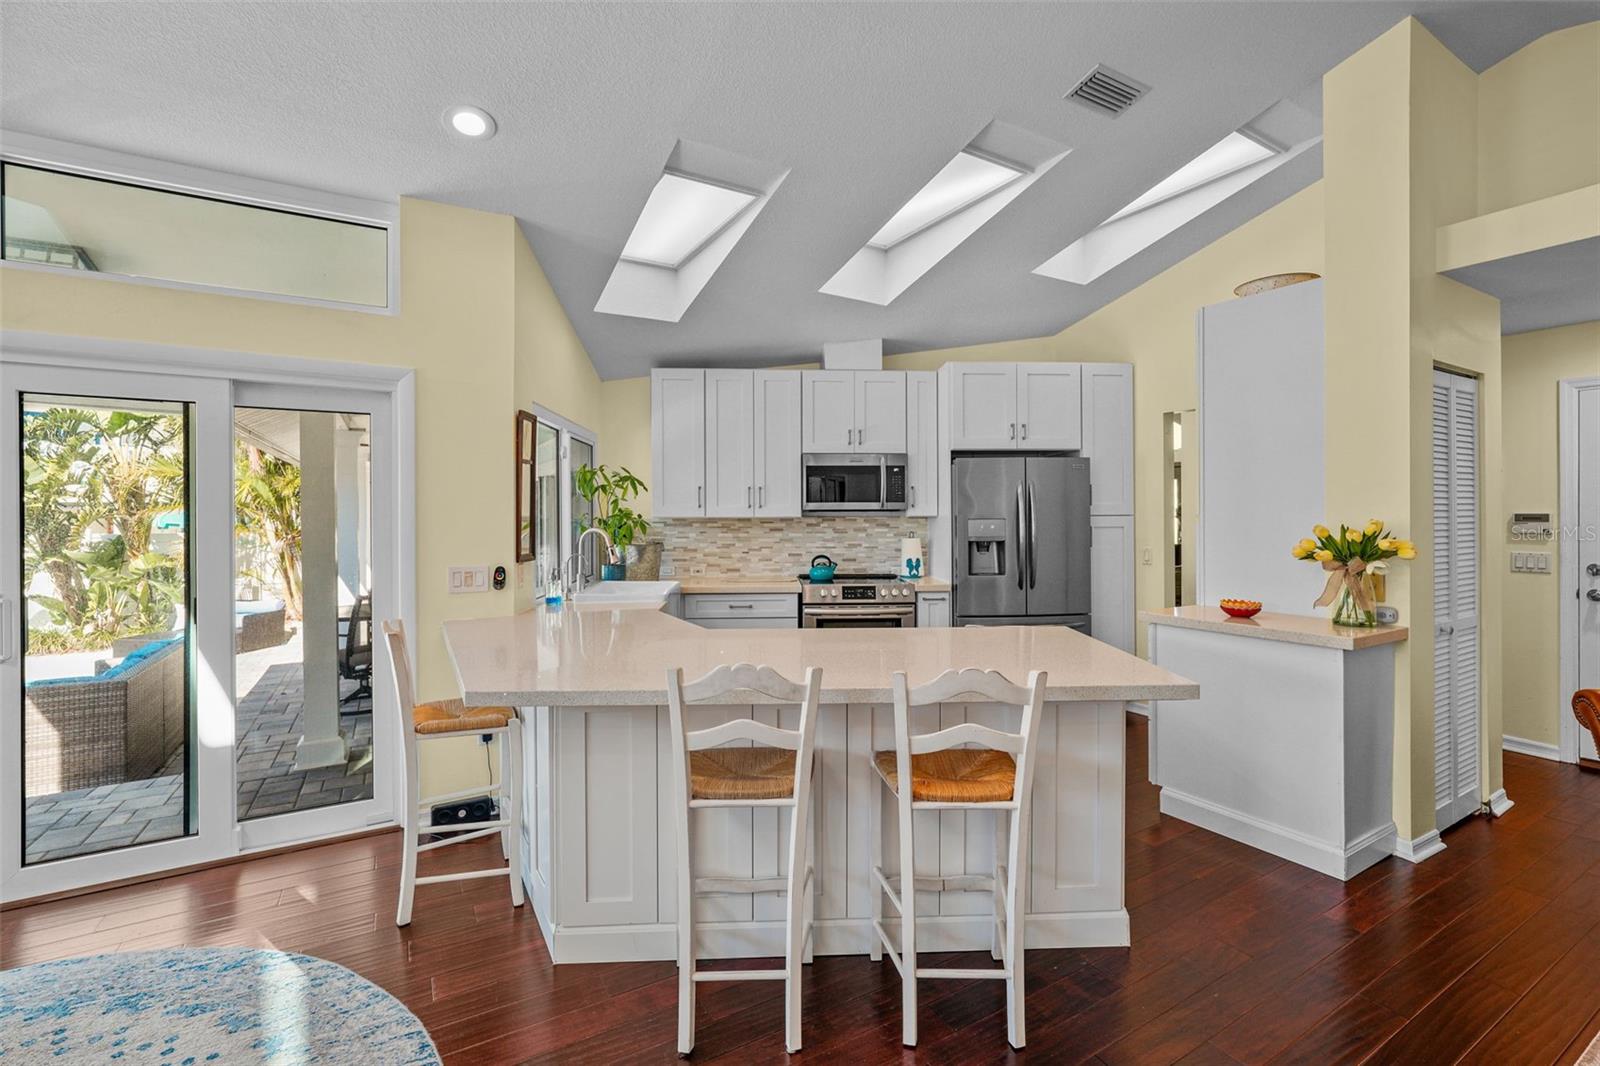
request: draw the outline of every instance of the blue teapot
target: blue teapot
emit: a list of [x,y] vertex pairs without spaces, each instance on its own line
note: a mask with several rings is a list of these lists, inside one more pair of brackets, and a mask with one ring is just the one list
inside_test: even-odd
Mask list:
[[809,580],[814,583],[824,583],[831,582],[837,569],[837,565],[827,555],[817,555],[811,560],[809,575]]

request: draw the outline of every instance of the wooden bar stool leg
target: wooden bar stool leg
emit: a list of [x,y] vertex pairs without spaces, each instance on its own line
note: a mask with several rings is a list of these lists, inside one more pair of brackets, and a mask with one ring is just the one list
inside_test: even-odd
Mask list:
[[873,871],[873,867],[882,867],[884,860],[882,825],[882,809],[884,794],[874,781],[873,794],[869,815],[871,830],[871,852],[872,858],[868,871],[871,905],[870,914],[873,925],[870,942],[869,957],[871,961],[879,962],[883,961],[883,943],[876,929],[882,924],[884,915],[882,887]]
[[695,1038],[694,925],[694,892],[691,859],[692,847],[690,835],[691,814],[686,797],[676,805],[677,932],[678,1000],[678,1054],[685,1055],[692,1053]]
[[1028,821],[1025,804],[1011,820],[1007,879],[1005,964],[1009,975],[1006,981],[1008,1040],[1013,1048],[1022,1049],[1026,1042],[1025,1001],[1025,919],[1027,888]]
[[521,722],[517,716],[508,720],[503,754],[500,796],[508,824],[502,832],[502,843],[509,865],[511,896],[514,907],[521,907],[525,901],[521,873],[521,835],[520,831],[522,786],[521,770],[523,762]]
[[418,851],[420,787],[418,777],[417,739],[413,736],[404,739],[406,785],[404,791],[404,809],[402,813],[403,852],[400,887],[396,918],[397,926],[406,926],[411,922],[415,890]]

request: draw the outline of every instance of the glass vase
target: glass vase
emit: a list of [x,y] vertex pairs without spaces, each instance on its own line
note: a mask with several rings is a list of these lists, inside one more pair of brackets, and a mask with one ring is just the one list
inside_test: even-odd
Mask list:
[[1377,625],[1373,584],[1371,576],[1364,573],[1357,576],[1355,580],[1362,590],[1367,603],[1375,606],[1364,609],[1348,581],[1341,583],[1333,604],[1332,623],[1337,626],[1358,627],[1373,627]]

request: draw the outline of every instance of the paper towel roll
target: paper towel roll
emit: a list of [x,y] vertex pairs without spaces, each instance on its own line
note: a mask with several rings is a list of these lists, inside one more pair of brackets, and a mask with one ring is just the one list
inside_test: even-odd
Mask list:
[[909,537],[901,539],[900,548],[901,561],[900,566],[900,577],[908,579],[919,579],[924,576],[921,538]]

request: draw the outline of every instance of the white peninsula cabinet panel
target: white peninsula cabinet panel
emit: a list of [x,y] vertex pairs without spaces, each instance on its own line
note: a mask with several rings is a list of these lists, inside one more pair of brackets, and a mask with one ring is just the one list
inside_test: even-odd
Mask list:
[[1098,515],[1091,513],[1091,609],[1090,636],[1133,655],[1135,647],[1135,609],[1134,520],[1131,515]]
[[1091,515],[1132,515],[1134,489],[1133,366],[1125,363],[1082,363],[1082,455],[1090,459]]
[[1004,363],[949,364],[951,388],[951,433],[950,448],[954,450],[1010,450],[1018,447],[1016,439],[1017,405],[1017,381],[1016,364]]
[[1030,450],[1041,449],[1071,451],[1083,448],[1082,399],[1082,367],[1073,363],[1023,363],[1016,366],[1018,448]]
[[652,369],[652,466],[651,505],[655,517],[688,517],[705,515],[705,371],[696,369]]
[[906,373],[906,426],[908,461],[908,505],[906,513],[909,517],[932,517],[937,515],[939,502],[938,488],[939,460],[937,423],[937,373],[933,371],[912,371]]
[[907,449],[907,385],[905,372],[889,371],[858,371],[854,373],[856,424],[854,451],[873,453],[905,453]]
[[705,370],[705,515],[709,517],[748,517],[755,509],[752,442],[754,438],[754,373],[748,370],[714,370]]
[[801,371],[754,371],[754,464],[756,484],[755,515],[763,517],[799,517],[802,506],[801,432],[802,390]]
[[855,371],[804,371],[802,375],[802,451],[806,453],[843,453],[855,450],[856,404]]

